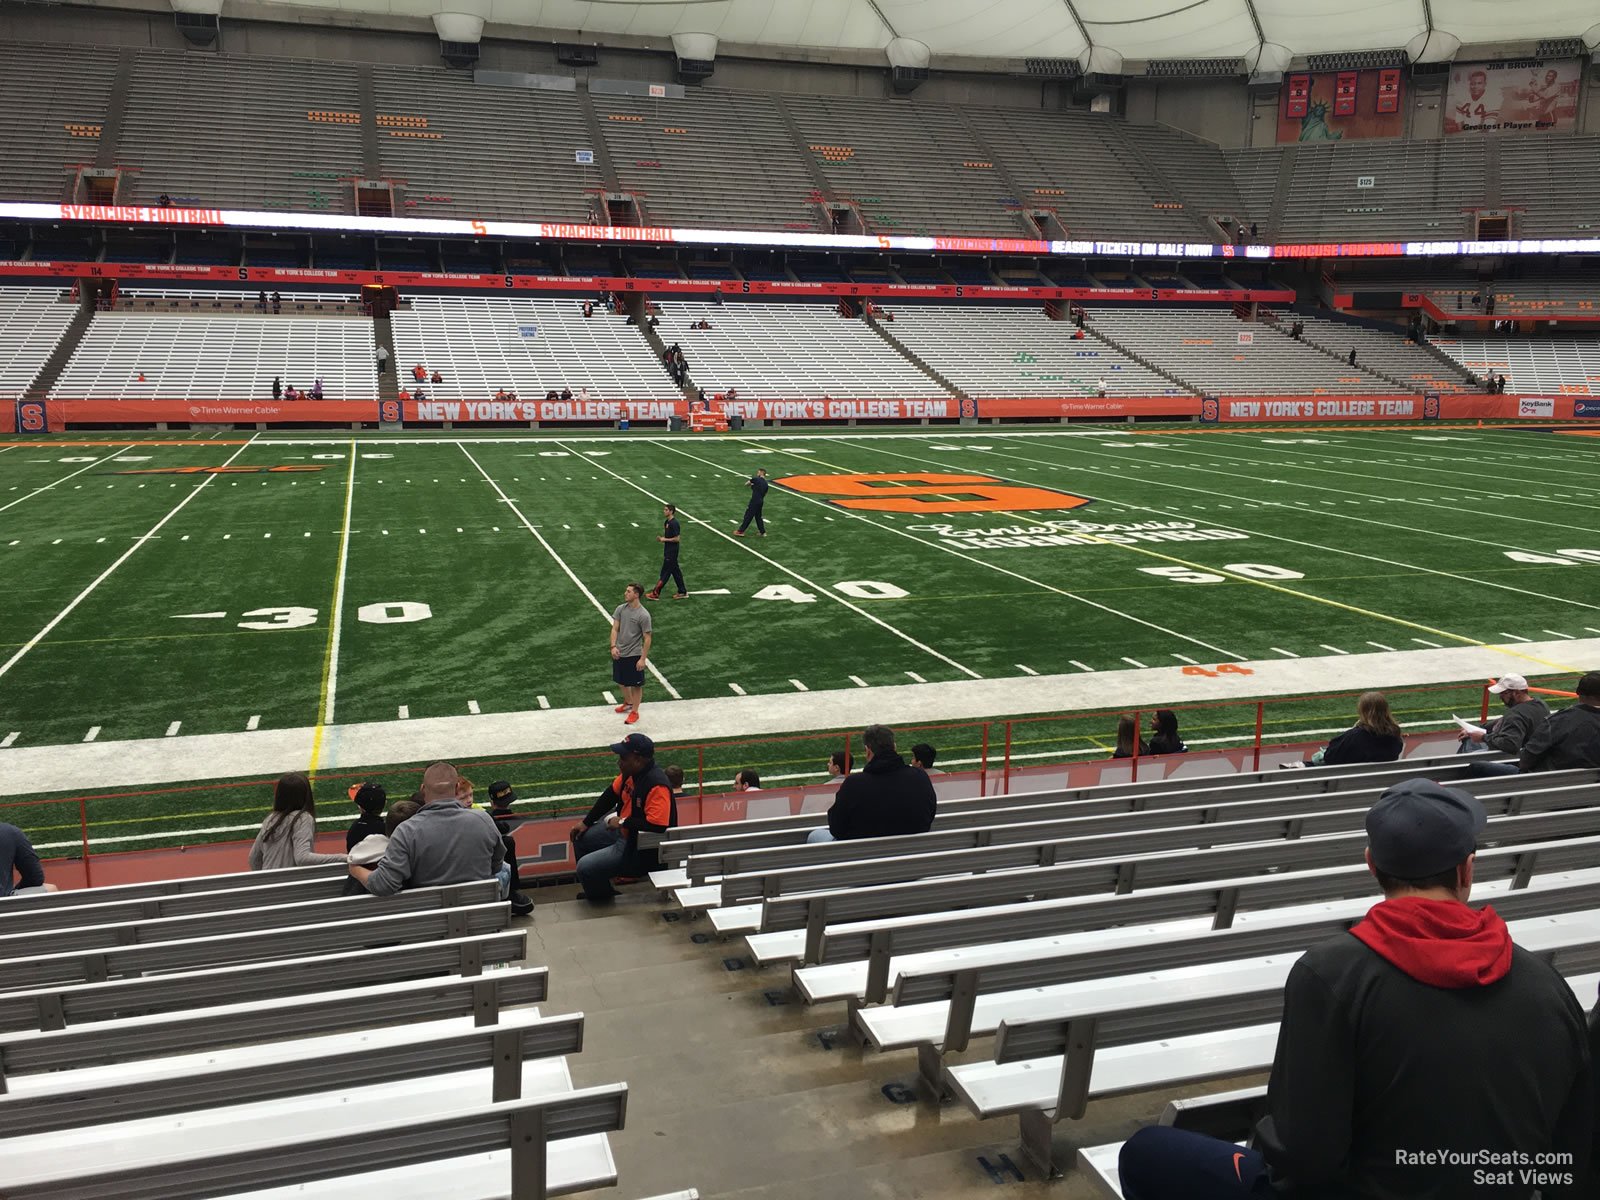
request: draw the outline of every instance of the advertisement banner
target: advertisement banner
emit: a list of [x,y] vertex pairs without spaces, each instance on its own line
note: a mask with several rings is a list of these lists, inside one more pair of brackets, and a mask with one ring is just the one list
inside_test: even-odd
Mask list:
[[1224,422],[1373,421],[1421,420],[1424,414],[1422,397],[1409,395],[1381,396],[1355,395],[1318,396],[1224,397],[1211,402],[1218,406],[1214,419]]
[[1450,74],[1443,125],[1445,135],[1510,132],[1570,132],[1576,122],[1581,72],[1581,59],[1550,60],[1525,60],[1513,62],[1456,64]]
[[43,433],[49,430],[48,412],[45,402],[40,400],[24,400],[20,399],[15,402],[13,431],[17,433]]
[[1278,144],[1402,137],[1404,131],[1404,116],[1400,109],[1400,83],[1396,78],[1383,79],[1379,70],[1348,72],[1297,73],[1290,77],[1279,112],[1277,139]]
[[1574,400],[1574,416],[1580,418],[1600,418],[1600,400],[1578,398]]
[[1516,415],[1520,418],[1546,418],[1555,416],[1555,402],[1553,398],[1521,397],[1517,399],[1517,411]]

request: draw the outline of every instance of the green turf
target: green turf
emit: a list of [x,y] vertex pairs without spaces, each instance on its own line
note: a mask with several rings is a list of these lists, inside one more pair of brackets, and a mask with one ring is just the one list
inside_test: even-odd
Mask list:
[[[1119,428],[1076,436],[962,430],[793,432],[717,438],[475,434],[292,438],[170,439],[181,444],[92,447],[104,434],[0,450],[0,663],[56,623],[0,677],[0,735],[20,747],[76,744],[96,725],[100,741],[161,737],[175,720],[184,735],[316,725],[322,708],[352,449],[354,469],[333,719],[341,723],[457,715],[599,705],[610,684],[604,619],[567,570],[609,611],[630,579],[655,582],[660,499],[678,503],[684,518],[683,564],[691,590],[728,590],[656,607],[656,664],[684,698],[786,693],[902,683],[1055,674],[1403,649],[1600,637],[1600,504],[1594,440],[1533,432],[1430,426],[1372,430],[1160,432]],[[775,476],[849,473],[972,472],[1089,497],[1075,511],[960,514],[854,513],[777,487],[768,501],[768,538],[728,539],[746,498],[743,480],[759,464]],[[137,832],[200,842],[260,813],[260,787],[204,785],[191,792],[95,801],[91,834],[104,849]],[[1043,521],[1120,525],[1159,522],[1244,533],[1226,540],[1000,547],[953,535],[1001,536],[1040,529]],[[596,790],[610,770],[605,756],[504,766],[529,795],[570,796]],[[752,764],[768,774],[801,774],[827,756],[822,738],[774,747],[708,750],[708,773]],[[1345,699],[1274,707],[1268,733],[1340,727],[1350,714]],[[314,473],[129,476],[118,471],[223,464],[322,468]],[[1035,728],[1032,753],[1094,752],[1080,725]],[[53,841],[79,818],[75,801],[10,817]],[[367,605],[426,604],[429,618],[397,624],[360,619]],[[1411,706],[1418,723],[1474,706],[1471,689]],[[945,754],[978,755],[977,730],[947,734]],[[1250,733],[1232,712],[1208,736],[1232,740]],[[1171,577],[1195,569],[1225,576],[1203,584]],[[243,620],[287,622],[293,627],[245,630]],[[1572,676],[1530,661],[1523,673]],[[383,778],[408,791],[400,770]]]

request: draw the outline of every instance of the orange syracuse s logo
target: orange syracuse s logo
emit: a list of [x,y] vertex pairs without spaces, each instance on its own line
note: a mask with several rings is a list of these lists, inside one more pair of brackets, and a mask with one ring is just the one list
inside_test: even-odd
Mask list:
[[1039,486],[1006,481],[988,474],[914,473],[803,475],[785,477],[774,481],[785,488],[822,499],[842,508],[860,511],[920,513],[971,513],[1022,510],[1070,510],[1092,503],[1089,498]]

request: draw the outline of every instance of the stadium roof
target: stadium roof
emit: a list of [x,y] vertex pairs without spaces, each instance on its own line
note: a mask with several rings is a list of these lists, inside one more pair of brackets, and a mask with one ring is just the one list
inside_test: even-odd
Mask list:
[[[687,34],[711,34],[726,48],[802,49],[814,52],[882,52],[896,39],[925,44],[935,66],[958,67],[963,60],[1079,59],[1087,68],[1090,49],[1097,49],[1095,69],[1117,71],[1117,55],[1127,60],[1244,58],[1249,69],[1283,69],[1290,56],[1411,47],[1413,60],[1449,58],[1459,46],[1588,36],[1591,47],[1600,39],[1600,15],[1594,0],[1231,0],[644,0],[270,0],[248,4],[252,16],[266,16],[272,7],[327,10],[323,18],[354,25],[371,16],[429,19],[440,13],[465,13],[493,24],[528,27],[587,40],[658,39]],[[215,0],[174,0],[173,7],[214,11]],[[248,5],[223,0],[223,16],[236,16]]]

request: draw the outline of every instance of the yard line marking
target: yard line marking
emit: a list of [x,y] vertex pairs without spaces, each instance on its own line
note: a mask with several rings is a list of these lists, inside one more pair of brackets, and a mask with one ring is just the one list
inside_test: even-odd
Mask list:
[[1384,644],[1373,641],[1367,641],[1367,644],[1383,651],[1391,652],[1395,652],[1395,648]]
[[857,686],[864,688],[870,686],[866,681],[855,675],[846,676]]
[[[516,502],[511,500],[460,441],[455,440],[454,444],[474,466],[482,477],[507,504],[509,509],[552,558],[571,582],[575,585],[609,624],[612,620],[612,610],[608,610],[578,577],[525,515]],[[647,660],[646,667],[673,699],[682,699],[681,694],[660,671],[653,660]]]
[[1600,634],[1600,629],[1596,629],[1591,627],[1585,627],[1585,631],[1592,633]]
[[727,595],[731,594],[730,589],[724,588],[718,589],[705,589],[697,590],[687,593],[691,595]]
[[730,682],[728,685],[731,691],[737,695],[743,696],[747,694],[745,690],[738,684]]
[[[4,663],[0,665],[0,678],[5,675],[48,635],[144,544],[152,538],[215,479],[217,475],[207,475],[142,537],[135,539],[132,545],[85,588],[62,610]],[[255,433],[222,464],[228,466],[255,441],[259,434]]]
[[2,739],[0,739],[0,749],[9,748],[16,741],[20,734],[20,731],[11,731]]
[[467,703],[468,712],[472,715],[481,715],[481,711],[479,703],[475,700],[469,700]]
[[[103,465],[103,460],[98,458],[93,462],[75,470],[59,479],[35,489],[31,492],[12,501],[0,507],[0,513],[21,504],[35,496],[49,490],[98,466]],[[130,449],[132,444],[123,446],[122,450]]]
[[102,728],[100,725],[90,727],[82,740],[85,744],[96,740]]
[[246,731],[256,731],[259,727],[260,719],[260,715],[252,715],[248,720],[246,724]]
[[1502,632],[1501,636],[1513,641],[1526,643],[1532,640],[1518,635]]
[[170,723],[164,735],[167,737],[172,737],[176,736],[182,724],[182,720],[175,720]]
[[546,710],[550,708],[550,704],[546,696],[540,695],[536,697],[536,701],[539,708]]
[[1085,672],[1092,672],[1096,669],[1076,660],[1068,660],[1070,665],[1074,666]]
[[[1032,578],[951,547],[944,546],[882,522],[872,520],[858,513],[851,513],[851,518],[910,540],[920,545],[936,549],[1050,592],[1169,635],[1219,653],[1228,659],[1238,659],[1242,656],[1065,590]],[[670,449],[734,474],[741,472],[698,457],[674,445]],[[803,457],[802,461],[838,470],[844,470],[814,457]],[[794,493],[802,498],[825,507],[828,502]],[[921,463],[920,459],[907,455],[895,455]],[[793,453],[780,449],[778,453]]]
[[606,704],[615,705],[617,702],[615,695],[609,691],[603,691],[602,694]]
[[916,683],[925,683],[927,682],[925,678],[914,672],[908,670],[908,671],[903,672]]
[[325,647],[318,712],[309,762],[309,773],[314,779],[319,763],[325,728],[334,723],[343,607],[349,548],[357,456],[355,442],[353,438],[349,444],[346,493],[331,607],[330,627]]
[[1349,652],[1334,646],[1326,644],[1319,644],[1320,648],[1328,650],[1333,653],[1339,655],[1347,655]]
[[1273,651],[1288,658],[1296,658],[1300,657],[1298,654],[1278,647],[1268,647]]
[[1412,636],[1411,641],[1432,648],[1442,648],[1439,643],[1434,642]]
[[1545,629],[1543,631],[1556,637],[1568,640],[1575,640],[1575,636],[1557,631]]
[[1121,660],[1137,668],[1146,669],[1146,664],[1132,658],[1124,656]]
[[[897,637],[974,679],[983,678],[980,674],[938,651],[841,596],[832,590],[823,587],[790,568],[758,551],[744,539],[736,538],[706,521],[680,509],[677,515],[684,517],[729,543],[738,547],[772,567],[790,576],[812,591],[823,595]],[[666,503],[658,496],[600,463],[595,463],[601,470],[659,503]],[[556,444],[568,449],[564,442],[558,440]],[[708,464],[723,470],[717,463]]]
[[403,720],[409,719],[409,707],[405,705],[401,705],[398,709],[398,719]]
[[1031,676],[1037,676],[1039,672],[1023,664],[1013,664],[1025,674]]

